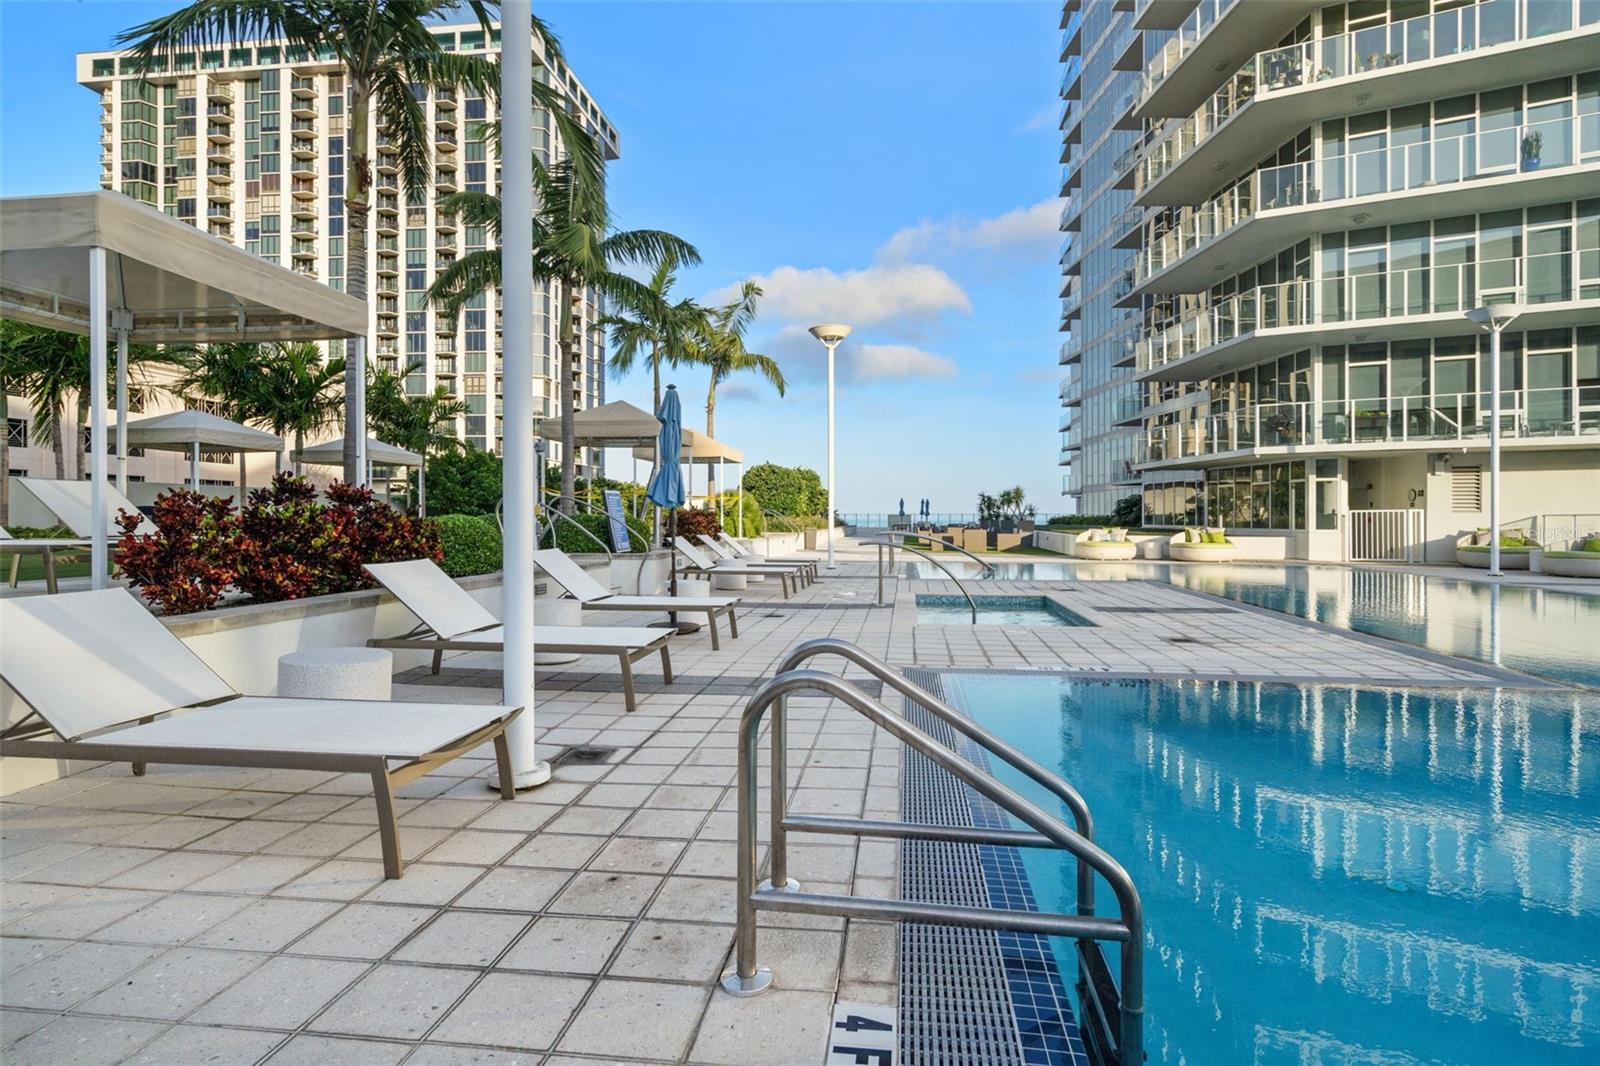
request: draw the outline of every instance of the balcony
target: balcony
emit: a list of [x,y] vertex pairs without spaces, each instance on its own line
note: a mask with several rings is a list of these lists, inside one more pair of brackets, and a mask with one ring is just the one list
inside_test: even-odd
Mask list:
[[297,179],[292,181],[290,190],[292,196],[295,200],[304,201],[314,200],[318,194],[315,180]]
[[1185,18],[1196,5],[1196,0],[1137,0],[1133,22],[1134,27],[1141,30],[1168,29],[1175,29],[1180,26]]
[[290,229],[291,234],[304,236],[315,237],[318,232],[318,228],[316,220],[301,220],[292,221]]
[[226,105],[234,102],[235,97],[232,83],[224,79],[214,77],[206,78],[206,95],[209,102]]
[[446,194],[457,192],[459,188],[455,171],[444,169],[436,169],[435,187],[438,192]]
[[440,129],[435,130],[433,137],[434,148],[439,152],[455,153],[458,146],[458,139],[454,130]]
[[1592,68],[1600,39],[1600,7],[1575,0],[1485,0],[1479,3],[1412,19],[1258,53],[1199,108],[1148,151],[1135,172],[1139,204],[1197,204],[1221,184],[1244,173],[1264,151],[1323,118],[1379,110],[1475,91],[1483,85],[1533,81]]
[[290,155],[297,159],[312,159],[318,155],[317,142],[313,140],[303,140],[292,140],[287,146]]
[[315,96],[296,96],[291,98],[290,107],[292,117],[299,119],[314,120],[318,115],[318,105]]
[[398,273],[398,261],[396,257],[390,256],[379,256],[376,261],[375,273],[381,277],[396,277]]
[[457,213],[440,211],[436,213],[435,225],[438,232],[442,234],[453,234],[457,232],[459,225]]
[[398,148],[393,139],[387,132],[380,132],[377,137],[377,148],[379,155],[392,156],[398,153]]
[[1339,344],[1393,339],[1474,334],[1477,330],[1464,313],[1477,306],[1520,299],[1525,309],[1516,322],[1520,330],[1600,323],[1600,271],[1576,252],[1559,252],[1517,258],[1340,275],[1317,281],[1299,279],[1257,287],[1192,312],[1172,322],[1147,328],[1136,347],[1135,363],[1140,379],[1199,380],[1288,351],[1284,345]]
[[315,139],[318,133],[316,120],[308,118],[296,118],[291,121],[291,135],[297,139]]
[[207,199],[213,202],[232,203],[234,199],[233,188],[230,182],[208,182],[207,189]]
[[207,106],[206,112],[207,120],[222,123],[232,123],[234,119],[231,105],[214,103]]
[[315,77],[295,75],[291,79],[290,89],[292,96],[298,99],[315,98],[318,94]]
[[209,142],[205,152],[205,157],[209,163],[228,163],[232,162],[231,138],[226,142]]
[[1281,40],[1301,19],[1321,5],[1313,0],[1273,0],[1269,3],[1245,2],[1238,0],[1201,0],[1187,16],[1159,54],[1148,63],[1141,78],[1134,115],[1141,120],[1191,114],[1218,85],[1218,73],[1236,70],[1250,59],[1257,44]]
[[[1228,462],[1260,456],[1271,458],[1313,451],[1324,454],[1360,454],[1367,451],[1434,450],[1444,445],[1486,444],[1491,422],[1491,395],[1486,390],[1432,395],[1386,396],[1317,402],[1301,401],[1254,404],[1234,412],[1216,414],[1150,429],[1143,438],[1143,466],[1186,465],[1201,461]],[[1502,390],[1500,438],[1505,446],[1566,444],[1593,447],[1600,438],[1600,385]]]
[[289,164],[292,178],[304,180],[314,180],[319,173],[314,159],[309,157],[294,157]]
[[1357,223],[1368,226],[1534,205],[1582,197],[1595,189],[1600,163],[1600,113],[1414,143],[1381,147],[1323,160],[1259,170],[1194,210],[1184,210],[1175,227],[1145,238],[1138,262],[1138,283],[1124,303],[1135,305],[1144,294],[1201,291],[1222,271],[1240,271],[1309,234]]
[[454,172],[459,170],[459,164],[455,156],[451,154],[442,153],[435,156],[435,162],[438,170]]
[[316,242],[309,240],[294,240],[291,245],[291,256],[297,260],[313,260],[317,257]]
[[376,211],[380,214],[394,215],[398,213],[398,200],[397,196],[391,195],[380,195],[377,199],[375,206]]
[[378,234],[386,236],[393,236],[398,234],[398,221],[395,215],[379,213],[375,218],[374,229]]
[[434,94],[435,106],[437,110],[455,110],[457,106],[457,93],[454,88],[442,87],[435,90]]
[[209,165],[206,170],[206,175],[211,182],[223,182],[230,183],[234,180],[231,166],[217,164],[219,165]]
[[302,259],[294,259],[291,264],[291,268],[297,273],[310,278],[316,279],[319,276],[313,261]]
[[222,239],[231,241],[233,237],[233,227],[230,221],[210,221],[208,224],[208,231],[211,235]]
[[292,219],[313,219],[319,217],[320,210],[316,200],[300,199],[290,200],[289,211]]
[[208,122],[206,129],[207,139],[212,145],[223,144],[231,144],[234,139],[230,118],[229,122]]
[[395,316],[384,315],[380,314],[377,319],[376,333],[381,337],[398,337],[398,322]]
[[231,223],[232,219],[232,208],[225,206],[208,206],[206,213],[207,219],[226,221]]
[[399,170],[399,163],[398,156],[391,154],[379,154],[374,163],[375,169],[380,176],[392,176],[397,174]]

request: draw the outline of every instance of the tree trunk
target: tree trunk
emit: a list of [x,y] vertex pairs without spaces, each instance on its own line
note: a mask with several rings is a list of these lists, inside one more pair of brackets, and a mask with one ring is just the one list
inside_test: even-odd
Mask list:
[[9,518],[9,507],[10,499],[9,476],[10,467],[9,392],[0,381],[0,526],[4,525]]
[[304,449],[304,431],[298,428],[295,432],[295,456],[292,466],[292,471],[297,477],[302,475],[303,465],[300,458],[300,454]]
[[425,475],[426,463],[426,454],[424,450],[422,463],[417,470],[417,489],[414,510],[419,517],[426,517]]
[[565,312],[562,316],[559,337],[559,379],[557,384],[561,394],[561,440],[562,446],[559,508],[565,513],[572,513],[575,494],[575,420],[580,355],[574,351],[577,318],[581,304],[581,288],[576,278],[567,278],[562,281],[563,296],[567,304]]
[[63,430],[64,410],[58,410],[54,418],[51,439],[54,456],[55,474],[57,480],[66,480],[65,444]]
[[[707,437],[714,439],[714,417],[716,397],[716,391],[718,382],[714,372],[709,385],[706,407],[706,433]],[[715,480],[714,467],[708,465],[707,493],[708,497],[715,497]]]
[[661,355],[658,342],[652,342],[651,362],[653,374],[653,403],[652,414],[659,412],[662,398],[661,369]]
[[[346,289],[348,294],[365,303],[368,299],[368,264],[371,178],[370,137],[370,88],[364,81],[352,78],[350,83],[353,91],[348,118],[347,164],[345,205],[347,234]],[[343,480],[351,484],[362,484],[365,478],[359,460],[359,443],[365,436],[364,402],[352,402],[352,389],[359,396],[365,388],[365,338],[359,343],[352,337],[345,340],[345,428],[343,446]]]

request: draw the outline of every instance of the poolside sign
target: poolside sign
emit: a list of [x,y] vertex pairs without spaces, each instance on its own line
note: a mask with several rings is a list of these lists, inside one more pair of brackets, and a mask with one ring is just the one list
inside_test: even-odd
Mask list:
[[610,537],[615,551],[622,552],[631,551],[631,539],[624,515],[620,491],[608,489],[603,491],[605,509],[609,524]]
[[898,1044],[896,1032],[897,1013],[895,1008],[877,1004],[840,1002],[835,1005],[833,1025],[828,1044],[827,1066],[894,1066]]

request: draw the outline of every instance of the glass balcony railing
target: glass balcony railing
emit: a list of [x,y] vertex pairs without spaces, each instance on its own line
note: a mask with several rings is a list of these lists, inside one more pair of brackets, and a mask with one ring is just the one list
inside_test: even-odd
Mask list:
[[1140,373],[1159,368],[1259,330],[1465,312],[1480,305],[1517,300],[1532,305],[1600,297],[1600,258],[1592,251],[1560,252],[1466,263],[1349,273],[1316,280],[1298,279],[1258,287],[1227,297],[1167,324],[1147,329],[1137,344],[1135,362]]
[[[1273,447],[1454,441],[1487,438],[1492,416],[1488,389],[1468,392],[1250,404],[1234,411],[1148,429],[1144,436],[1144,462],[1182,460]],[[1503,389],[1501,395],[1501,431],[1503,438],[1524,439],[1600,434],[1600,380],[1550,388]]]
[[1156,182],[1218,129],[1257,98],[1314,83],[1320,83],[1534,39],[1600,23],[1600,5],[1588,0],[1486,0],[1454,9],[1265,51],[1254,56],[1194,113],[1148,150],[1135,179],[1140,192]]
[[1201,0],[1156,56],[1150,61],[1141,77],[1138,98],[1141,104],[1171,73],[1201,40],[1205,38],[1221,19],[1240,0]]
[[[1582,163],[1600,163],[1600,114],[1588,114],[1520,126],[1510,125],[1459,136],[1389,145],[1325,159],[1258,170],[1192,211],[1183,211],[1176,226],[1145,241],[1137,266],[1139,283],[1173,265],[1262,211],[1386,195],[1419,188],[1434,188]],[[1419,129],[1414,136],[1426,137],[1427,129]]]

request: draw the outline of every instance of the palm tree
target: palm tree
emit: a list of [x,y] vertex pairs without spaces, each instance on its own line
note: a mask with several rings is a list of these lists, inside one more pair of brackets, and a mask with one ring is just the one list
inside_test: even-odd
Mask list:
[[[307,342],[280,342],[269,345],[249,343],[213,344],[187,352],[181,386],[188,394],[203,394],[220,404],[223,416],[239,422],[261,424],[279,436],[293,435],[295,453],[303,449],[306,435],[335,424],[344,406],[341,393],[347,367],[325,358],[318,345]],[[297,458],[294,465],[297,473],[301,467]]]
[[714,419],[717,388],[725,379],[740,371],[754,371],[767,379],[782,397],[786,389],[786,380],[776,361],[770,356],[748,351],[743,338],[755,316],[762,290],[755,282],[747,281],[741,287],[739,297],[711,312],[708,327],[690,349],[691,360],[710,369],[710,379],[706,407],[706,434],[714,438]]
[[[464,6],[490,32],[495,4],[488,0],[193,0],[186,7],[124,31],[117,40],[145,70],[171,69],[176,52],[221,46],[230,41],[283,39],[288,49],[338,59],[349,88],[345,206],[347,225],[347,292],[363,302],[368,299],[368,267],[372,174],[371,120],[375,114],[381,133],[395,149],[407,194],[420,196],[432,182],[431,141],[427,116],[411,87],[465,87],[493,100],[499,85],[498,64],[481,56],[444,52],[429,30],[439,17]],[[598,175],[600,153],[567,109],[563,92],[536,81],[530,88],[537,104],[549,112],[578,163]],[[344,477],[347,482],[358,483],[357,443],[365,434],[355,403],[345,405]],[[345,344],[345,385],[359,389],[366,383],[361,344]],[[541,20],[534,19],[534,30],[552,61],[561,55],[558,42]]]
[[[575,337],[585,291],[591,289],[628,308],[650,308],[660,302],[649,286],[613,269],[618,264],[658,264],[668,259],[688,265],[699,263],[698,250],[680,238],[661,230],[612,230],[603,185],[568,158],[548,167],[534,167],[536,211],[532,219],[535,279],[559,281],[566,308],[560,316],[558,378],[561,394],[561,505],[570,509],[575,487],[574,425],[576,394],[570,383],[579,375],[581,352]],[[499,246],[464,255],[438,274],[429,297],[454,314],[471,298],[499,284],[502,276]],[[440,210],[458,211],[464,224],[486,226],[498,241],[501,202],[489,194],[457,193],[440,202]]]
[[627,307],[624,314],[608,314],[601,319],[600,325],[608,329],[615,349],[608,365],[614,376],[630,373],[646,345],[653,379],[653,412],[659,410],[661,403],[661,369],[663,362],[677,367],[689,357],[693,338],[703,334],[709,325],[708,312],[692,299],[687,298],[668,304],[668,295],[676,280],[676,261],[670,257],[660,261],[647,285],[655,299],[644,307]]
[[[414,505],[419,515],[426,515],[426,462],[430,454],[463,450],[465,446],[455,432],[456,420],[467,412],[466,404],[452,396],[443,386],[436,386],[432,394],[409,395],[405,392],[402,377],[384,370],[374,372],[368,388],[371,415],[375,432],[387,442],[416,452],[422,456],[423,464],[418,468]],[[408,374],[421,368],[412,367]]]
[[[89,337],[23,323],[11,323],[4,349],[5,368],[3,376],[30,401],[34,432],[48,435],[54,454],[56,479],[66,479],[66,445],[63,433],[69,401],[74,403],[79,425],[87,420],[91,371]],[[148,382],[146,371],[153,366],[172,365],[180,358],[176,351],[134,344],[129,349],[128,364],[130,380],[140,381],[147,390],[155,387]],[[105,354],[108,376],[113,373],[114,353],[109,350]]]

